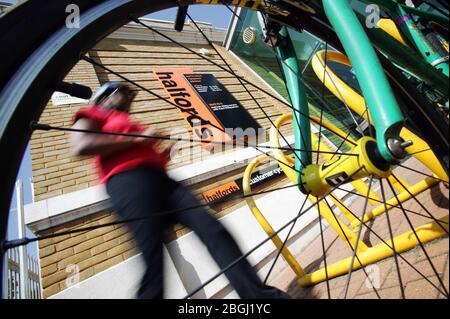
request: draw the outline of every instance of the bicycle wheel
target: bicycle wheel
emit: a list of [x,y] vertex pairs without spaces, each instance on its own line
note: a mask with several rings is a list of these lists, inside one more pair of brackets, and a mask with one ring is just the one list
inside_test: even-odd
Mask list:
[[[4,63],[0,67],[0,103],[3,107],[0,112],[0,149],[3,154],[10,154],[5,169],[5,174],[0,190],[4,195],[0,201],[1,221],[0,238],[5,239],[8,211],[14,182],[22,155],[27,143],[31,136],[30,123],[39,120],[43,110],[55,88],[56,84],[61,81],[80,59],[80,54],[86,52],[104,37],[131,20],[155,11],[177,6],[178,1],[132,1],[120,0],[98,1],[48,1],[44,4],[28,0],[0,19],[0,30],[9,30],[1,33],[0,39],[2,44],[15,54],[11,58],[7,52],[1,52]],[[448,122],[424,99],[398,70],[385,58],[380,54],[380,58],[400,103],[409,113],[409,119],[420,130],[420,135],[424,138],[448,172]],[[288,4],[282,7],[274,6],[271,10],[287,10],[291,15],[273,17],[296,29],[300,27],[298,17],[302,17],[301,27],[322,38],[327,39],[328,43],[336,48],[341,49],[337,36],[333,32],[319,6],[312,11],[308,7],[296,8]],[[80,28],[70,29],[65,27],[65,16],[61,14],[70,3],[79,5],[81,15]],[[254,9],[264,10],[264,5],[257,7],[253,1],[244,1],[243,6],[247,4]],[[41,18],[40,12],[45,12],[49,18],[43,23],[37,23]],[[324,121],[315,119],[321,128]],[[331,134],[337,134],[335,129],[329,129]],[[348,138],[339,134],[344,141]],[[22,42],[18,43],[17,38],[22,38]],[[219,5],[221,1],[212,1]],[[31,25],[34,32],[29,32]]]

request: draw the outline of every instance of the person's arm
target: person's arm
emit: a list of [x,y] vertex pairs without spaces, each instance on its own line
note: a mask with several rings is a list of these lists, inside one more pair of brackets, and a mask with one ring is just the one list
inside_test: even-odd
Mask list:
[[[133,146],[149,144],[150,139],[130,137],[122,137],[119,139],[115,139],[110,136],[89,133],[77,132],[72,132],[70,139],[71,149],[75,155],[95,155],[108,156],[118,152],[123,151]],[[71,127],[75,129],[88,130],[97,130],[98,128],[95,121],[85,118],[81,118]]]

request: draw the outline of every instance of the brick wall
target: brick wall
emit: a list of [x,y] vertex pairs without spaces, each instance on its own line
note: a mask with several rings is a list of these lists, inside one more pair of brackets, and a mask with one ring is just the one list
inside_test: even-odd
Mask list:
[[[233,76],[172,44],[130,40],[105,39],[89,53],[91,57],[113,70],[122,74],[158,94],[168,97],[151,72],[153,67],[187,67],[199,72],[214,74],[243,105],[263,128],[269,129],[270,123],[251,97]],[[74,264],[79,267],[81,281],[114,265],[137,253],[135,246],[124,226],[112,226],[91,231],[41,241],[39,245],[43,280],[44,297],[48,297],[66,288],[67,266]],[[90,158],[73,156],[70,152],[68,142],[68,134],[56,131],[44,132],[34,132],[31,142],[31,152],[36,200],[41,200],[93,186],[97,184],[95,169]],[[134,117],[144,123],[149,124],[165,133],[182,132],[190,133],[190,128],[173,106],[157,99],[145,92],[139,91],[131,110]],[[76,66],[65,80],[88,85],[94,90],[105,82],[120,79],[113,75],[82,61]],[[71,127],[73,113],[86,105],[80,104],[56,106],[49,103],[39,122],[56,126]],[[115,220],[115,216],[109,212],[103,212],[43,231],[40,235],[104,223]],[[289,110],[255,89],[248,87],[267,112],[274,119]],[[223,49],[218,48],[239,75],[260,86],[265,86]],[[192,150],[193,158],[181,158],[171,163],[169,169],[178,167],[215,155],[197,147]],[[242,169],[224,175],[220,181],[215,180],[207,181],[193,187],[194,192],[199,193],[209,188],[213,184],[235,179],[242,175]],[[246,203],[238,200],[223,205],[210,212],[220,217]],[[168,235],[167,240],[172,240],[190,230],[177,225]],[[191,45],[192,50],[197,51],[206,45]],[[283,133],[292,135],[292,129],[285,127]],[[209,57],[225,66],[218,56]],[[189,142],[181,143],[183,148],[192,148]]]
[[[44,292],[43,296],[46,298],[54,294],[67,288],[67,280],[75,268],[70,268],[76,265],[80,281],[92,276],[136,254],[135,244],[127,231],[125,226],[117,225],[119,226],[110,226],[45,240],[39,242],[39,248],[41,268],[42,284]],[[54,232],[58,232],[108,223],[117,219],[108,212],[102,212],[58,226],[40,233],[39,235],[45,235]]]

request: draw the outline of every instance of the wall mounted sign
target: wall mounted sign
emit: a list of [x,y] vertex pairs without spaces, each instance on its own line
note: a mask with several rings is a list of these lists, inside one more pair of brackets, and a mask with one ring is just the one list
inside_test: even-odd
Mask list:
[[242,106],[212,74],[193,74],[193,71],[189,69],[155,69],[154,73],[173,103],[175,103],[192,130],[196,139],[217,143],[202,143],[205,148],[213,148],[218,143],[231,142],[245,138],[257,134],[261,128],[258,124]]
[[[211,205],[216,204],[227,200],[234,196],[239,195],[243,195],[243,191],[242,182],[243,178],[236,179],[237,180],[220,185],[207,191],[202,193],[202,197],[206,203]],[[252,174],[250,182],[251,188],[261,185],[270,181],[278,177],[283,175],[282,169],[277,164],[261,170]]]
[[[256,134],[261,127],[242,105],[240,104],[212,74],[185,74],[185,77],[204,102],[214,114],[223,127],[235,129],[240,128],[243,130],[253,129]],[[241,136],[237,136],[239,139]]]
[[81,99],[70,95],[65,93],[55,91],[52,95],[51,99],[54,106],[58,106],[72,104],[85,104],[89,102],[88,100]]

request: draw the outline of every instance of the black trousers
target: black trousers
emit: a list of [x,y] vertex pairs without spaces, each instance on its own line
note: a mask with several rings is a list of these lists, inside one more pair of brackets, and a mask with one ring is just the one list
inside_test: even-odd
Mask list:
[[[107,184],[107,191],[111,199],[113,207],[121,219],[140,218],[144,217],[146,219],[127,224],[136,241],[145,261],[146,269],[138,293],[138,298],[163,298],[163,252],[162,247],[164,230],[169,226],[178,223],[190,228],[197,234],[221,269],[226,267],[242,255],[242,253],[234,240],[222,224],[209,214],[202,208],[193,209],[171,214],[157,214],[161,212],[171,210],[178,210],[199,205],[199,201],[185,187],[169,178],[165,172],[156,169],[145,167],[142,167],[120,173],[110,178]],[[241,298],[259,299],[264,298],[289,298],[288,295],[277,289],[264,285],[246,259],[244,259],[224,273]]]

